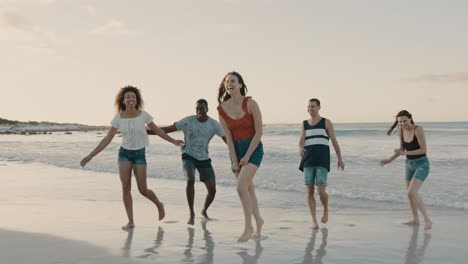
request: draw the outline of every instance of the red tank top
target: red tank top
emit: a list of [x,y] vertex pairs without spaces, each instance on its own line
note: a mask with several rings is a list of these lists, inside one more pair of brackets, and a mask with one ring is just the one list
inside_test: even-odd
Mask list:
[[231,133],[232,137],[234,141],[253,138],[255,134],[255,130],[253,116],[248,112],[247,105],[247,101],[252,97],[248,97],[244,97],[242,104],[242,108],[245,114],[242,118],[238,119],[233,119],[229,117],[223,109],[221,105],[222,104],[218,105],[217,109],[219,113],[223,118],[226,122]]

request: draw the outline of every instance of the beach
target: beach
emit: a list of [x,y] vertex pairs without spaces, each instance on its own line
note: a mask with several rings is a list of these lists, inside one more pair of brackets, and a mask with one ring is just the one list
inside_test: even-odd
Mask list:
[[[468,35],[456,29],[468,23],[468,1],[250,1],[232,0],[210,1],[109,1],[0,0],[0,70],[3,82],[0,127],[0,264],[119,264],[130,263],[273,264],[334,263],[357,264],[468,264],[468,111],[466,105],[468,77]],[[248,218],[252,212],[262,225]],[[263,227],[260,237],[255,231]]]
[[[448,209],[428,207],[435,227],[429,232],[423,232],[423,225],[415,227],[402,225],[398,222],[409,218],[410,210],[398,210],[386,208],[366,207],[364,201],[361,207],[339,208],[331,205],[329,222],[317,231],[312,231],[309,212],[305,206],[301,211],[296,208],[261,207],[265,224],[261,240],[242,243],[236,242],[243,223],[241,209],[234,186],[218,186],[217,198],[208,212],[213,219],[207,222],[198,217],[193,227],[186,224],[188,216],[183,181],[148,178],[148,187],[153,189],[165,204],[167,214],[165,220],[157,221],[157,209],[133,188],[136,228],[128,233],[119,228],[127,222],[122,202],[118,174],[80,169],[61,168],[39,163],[27,164],[9,161],[2,161],[0,167],[3,183],[0,187],[0,208],[2,215],[0,228],[1,244],[0,249],[1,263],[206,263],[465,263],[467,238],[463,230],[467,229],[468,218],[465,210]],[[201,183],[197,183],[195,207],[200,210],[206,192]],[[281,192],[256,190],[260,202],[273,199]],[[321,214],[321,205],[317,210]]]

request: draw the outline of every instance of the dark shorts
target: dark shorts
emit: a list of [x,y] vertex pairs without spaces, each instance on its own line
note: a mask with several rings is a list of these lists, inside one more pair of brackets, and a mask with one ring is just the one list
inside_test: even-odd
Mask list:
[[423,181],[426,179],[429,174],[430,169],[430,165],[427,156],[426,156],[415,159],[407,159],[406,162],[406,181],[411,181],[413,177],[414,178]]
[[118,162],[130,162],[134,164],[135,165],[146,165],[145,148],[140,149],[136,150],[129,150],[122,147],[120,147],[118,153]]
[[[238,161],[240,161],[245,155],[247,151],[252,140],[253,139],[247,139],[243,140],[240,140],[234,141],[234,145]],[[257,147],[252,154],[248,162],[257,166],[259,168],[262,161],[264,153],[263,149],[263,145],[261,141],[260,141]]]
[[211,164],[211,159],[201,161],[194,158],[184,153],[182,156],[183,167],[186,180],[188,181],[190,180],[194,180],[195,170],[198,170],[200,181],[204,182],[210,180],[215,180],[215,173],[213,168]]

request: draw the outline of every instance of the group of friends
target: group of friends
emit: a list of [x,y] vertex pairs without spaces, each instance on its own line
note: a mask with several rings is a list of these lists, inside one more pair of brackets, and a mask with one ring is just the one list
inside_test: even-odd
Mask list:
[[[262,161],[264,152],[261,140],[263,132],[262,115],[259,106],[255,100],[247,95],[247,86],[239,73],[233,71],[226,74],[222,80],[218,90],[218,106],[219,122],[208,116],[208,102],[203,99],[196,100],[196,114],[188,116],[167,127],[158,127],[153,121],[153,117],[143,110],[144,101],[138,88],[131,86],[121,88],[115,98],[116,114],[112,121],[108,133],[90,154],[83,158],[80,163],[83,168],[95,156],[108,146],[119,130],[122,135],[122,143],[118,151],[118,166],[122,189],[122,197],[128,220],[122,229],[127,230],[135,227],[133,212],[133,201],[131,193],[131,176],[133,171],[139,192],[145,197],[154,203],[158,210],[159,220],[163,219],[166,213],[164,205],[153,191],[147,187],[147,173],[145,148],[149,146],[149,135],[156,135],[182,149],[182,164],[187,184],[186,193],[190,214],[187,224],[193,225],[195,216],[194,207],[194,187],[196,170],[208,190],[201,214],[205,219],[209,219],[207,211],[216,196],[216,178],[208,152],[209,141],[217,134],[227,144],[231,161],[231,169],[237,181],[237,190],[244,213],[244,230],[237,241],[242,242],[260,238],[264,221],[261,216],[255,191],[253,179]],[[323,215],[320,223],[328,223],[328,211],[327,176],[330,170],[330,140],[336,153],[338,170],[344,170],[345,166],[332,122],[328,119],[320,116],[321,103],[317,98],[309,99],[307,110],[311,118],[303,121],[298,147],[301,160],[299,169],[304,172],[305,184],[307,188],[307,199],[314,230],[319,228],[316,213],[316,204],[314,193],[316,188],[323,206]],[[406,156],[406,187],[413,218],[404,224],[419,225],[418,209],[422,213],[425,223],[425,230],[431,229],[432,225],[421,197],[418,192],[429,173],[429,162],[426,155],[426,143],[422,127],[416,126],[409,111],[403,110],[397,114],[395,122],[388,131],[389,136],[397,130],[400,136],[400,147],[394,150],[394,155],[380,162],[381,167],[388,164],[400,156]],[[175,139],[167,134],[176,131],[183,131],[184,140]],[[255,218],[255,230],[251,218]]]

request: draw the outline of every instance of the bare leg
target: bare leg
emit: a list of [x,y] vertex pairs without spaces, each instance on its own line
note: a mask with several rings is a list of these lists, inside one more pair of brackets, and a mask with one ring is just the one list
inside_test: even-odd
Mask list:
[[[412,225],[419,225],[418,207],[416,202],[413,197],[408,196],[408,198],[411,210],[413,217],[413,219],[408,221],[403,222],[403,224]],[[406,187],[407,191],[409,191],[410,183],[411,183],[410,181],[406,181]]]
[[314,196],[314,185],[306,185],[307,187],[307,199],[309,207],[310,212],[312,217],[313,223],[313,229],[317,229],[319,228],[316,216],[316,202]]
[[194,210],[194,202],[195,190],[194,186],[195,182],[195,168],[184,168],[184,172],[187,179],[186,190],[186,196],[189,208],[189,218],[187,224],[192,225],[194,224],[194,219],[195,215]]
[[158,208],[159,220],[162,220],[165,216],[165,212],[164,205],[157,197],[155,193],[151,190],[147,188],[147,183],[146,166],[144,165],[134,165],[133,167],[136,180],[137,180],[138,189],[141,194],[154,203],[157,207]]
[[239,237],[238,242],[244,242],[250,239],[254,231],[252,226],[253,204],[252,198],[250,193],[248,189],[257,170],[257,166],[250,164],[242,166],[241,170],[237,179],[238,181],[237,187],[237,191],[241,201],[244,212],[245,221],[245,225],[244,230],[241,236]]
[[186,196],[189,208],[189,213],[190,213],[188,222],[187,223],[187,224],[192,225],[194,224],[194,219],[195,215],[194,210],[194,200],[195,192],[194,185],[194,181],[193,179],[187,181],[186,190]]
[[258,201],[256,196],[255,189],[253,183],[254,182],[251,182],[249,188],[249,192],[252,199],[253,209],[253,215],[256,222],[256,229],[252,236],[253,238],[258,239],[261,237],[261,232],[264,222],[263,218],[261,217],[258,205]]
[[207,194],[205,201],[205,203],[203,209],[201,213],[204,218],[208,220],[210,219],[207,214],[207,211],[209,207],[213,201],[215,197],[216,191],[216,183],[214,179],[212,180],[208,180],[204,182],[205,185],[208,193]]
[[424,218],[425,224],[424,230],[428,230],[432,228],[432,223],[429,218],[421,196],[420,196],[418,192],[421,187],[423,183],[424,182],[418,179],[414,178],[413,178],[409,186],[408,193],[408,197],[412,199],[416,202],[417,206],[421,212]]
[[119,172],[122,188],[122,197],[124,205],[128,219],[128,223],[122,227],[123,230],[127,230],[132,228],[135,226],[133,216],[133,202],[131,192],[131,178],[132,164],[129,162],[119,162]]
[[319,194],[320,198],[322,204],[324,209],[323,216],[321,220],[321,223],[327,223],[328,221],[328,195],[326,191],[326,186],[320,185],[322,186],[317,186],[317,190]]

